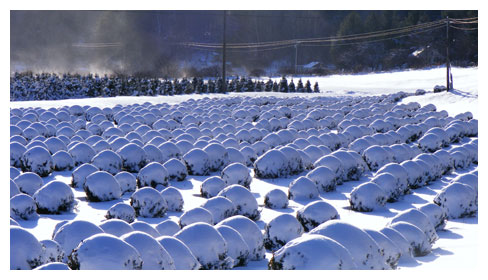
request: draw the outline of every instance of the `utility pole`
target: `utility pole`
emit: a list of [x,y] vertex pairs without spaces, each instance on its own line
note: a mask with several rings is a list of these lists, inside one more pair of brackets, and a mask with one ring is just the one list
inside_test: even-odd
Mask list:
[[223,40],[222,59],[222,79],[223,89],[223,93],[226,93],[227,89],[226,74],[226,14],[227,14],[225,10],[223,12]]
[[295,74],[296,76],[298,71],[297,68],[298,50],[298,42],[296,42],[295,45]]
[[447,15],[446,20],[446,87],[448,92],[451,88],[450,87],[450,68],[449,49],[449,18]]

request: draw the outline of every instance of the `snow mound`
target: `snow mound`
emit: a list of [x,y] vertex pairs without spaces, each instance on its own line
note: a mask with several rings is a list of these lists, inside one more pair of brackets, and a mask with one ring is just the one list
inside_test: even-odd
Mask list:
[[97,171],[87,176],[83,188],[89,201],[96,202],[104,201],[108,201],[121,198],[122,192],[119,184],[113,175],[105,171]]
[[168,186],[168,178],[169,180],[168,172],[164,166],[160,163],[156,162],[152,162],[140,169],[140,170],[137,176],[137,186],[142,187],[149,186],[155,188],[159,185],[161,185],[164,187]]
[[319,189],[324,191],[327,192],[335,190],[336,186],[336,178],[334,173],[328,168],[324,166],[318,166],[318,167],[314,169],[307,173],[306,177],[313,181]]
[[37,205],[32,197],[26,194],[17,194],[10,199],[10,216],[14,219],[19,219],[28,220],[37,219],[38,217],[37,212],[36,214],[37,209]]
[[386,227],[382,229],[381,228],[380,232],[390,239],[397,246],[400,251],[401,255],[401,258],[408,258],[413,257],[412,248],[411,244],[410,243],[401,233],[394,229],[389,227]]
[[146,163],[146,154],[144,149],[133,143],[129,143],[122,147],[117,151],[118,154],[122,160],[123,167],[126,171],[133,172],[138,172]]
[[258,204],[256,200],[250,191],[246,188],[242,186],[238,185],[230,185],[218,193],[218,196],[222,196],[228,198],[235,205],[236,209],[236,214],[245,216],[253,220],[258,220],[260,217],[260,212],[258,208]]
[[397,193],[402,194],[408,191],[408,174],[407,170],[399,164],[395,163],[390,163],[380,168],[375,174],[376,177],[380,174],[385,173],[389,173],[395,177],[396,179],[395,189]]
[[59,181],[51,181],[38,190],[33,196],[34,199],[37,205],[37,212],[41,214],[59,214],[62,212],[71,211],[75,204],[74,195],[72,189],[68,185],[63,182]]
[[99,233],[103,233],[103,230],[101,228],[90,222],[82,220],[75,220],[63,224],[54,232],[53,236],[53,240],[57,242],[62,248],[66,255],[65,259],[62,261],[66,261],[66,257],[68,257],[72,252],[80,243],[82,241],[89,237]]
[[380,146],[376,145],[372,146],[371,146],[363,151],[362,155],[369,168],[373,171],[377,170],[381,167],[393,161],[393,156],[395,156],[387,151],[387,150]]
[[172,258],[174,262],[175,269],[180,270],[197,270],[201,268],[200,264],[194,255],[188,247],[188,246],[178,239],[174,237],[168,236],[164,236],[157,239],[157,240],[169,254]]
[[54,171],[58,171],[71,170],[74,166],[74,162],[70,155],[65,151],[59,151],[52,155],[53,163],[53,169]]
[[135,231],[136,232],[127,233],[119,238],[136,248],[140,255],[142,259],[142,270],[162,270],[175,269],[174,261],[170,255],[158,241],[148,234],[143,232]]
[[400,222],[396,222],[389,225],[392,229],[394,229],[399,232],[409,243],[412,249],[412,252],[415,257],[424,256],[431,252],[432,246],[424,232],[416,226],[410,223],[401,221]]
[[332,239],[321,235],[313,234],[306,234],[291,241],[274,253],[268,265],[269,269],[280,270],[332,270],[343,269],[347,270],[357,268],[350,253],[343,245]]
[[216,143],[212,143],[203,148],[203,150],[208,156],[209,167],[211,172],[222,170],[223,166],[227,165],[229,161],[229,157],[228,153],[226,149],[223,145]]
[[54,166],[53,160],[51,155],[47,149],[43,147],[39,146],[34,146],[26,151],[22,156],[21,162],[21,166],[23,171],[29,171],[37,174],[42,177],[48,176],[53,170]]
[[366,182],[356,187],[351,191],[350,196],[349,202],[352,210],[363,212],[370,212],[385,205],[388,198],[387,193],[379,186],[375,183],[371,182]]
[[235,162],[229,165],[224,168],[221,173],[221,177],[224,181],[226,185],[227,186],[235,184],[241,185],[247,188],[250,188],[250,183],[251,185],[252,178],[249,173],[248,169],[244,164]]
[[114,175],[121,171],[122,167],[122,160],[120,156],[114,152],[110,150],[104,150],[96,154],[92,159],[92,160],[91,164],[98,168],[101,171],[105,171]]
[[43,186],[43,181],[41,177],[37,174],[32,172],[24,172],[17,176],[14,180],[15,183],[19,189],[22,193],[25,193],[31,196],[38,190]]
[[203,176],[207,175],[210,171],[210,160],[208,155],[203,149],[194,148],[188,152],[183,156],[183,160],[188,170],[188,174],[190,175]]
[[401,221],[409,223],[416,226],[423,231],[428,238],[429,241],[432,245],[439,238],[433,225],[430,221],[429,217],[420,211],[412,208],[413,209],[406,210],[399,213],[391,220],[390,224]]
[[287,208],[288,206],[288,198],[286,193],[279,189],[274,189],[265,194],[264,203],[267,208],[274,209],[280,209]]
[[318,198],[319,194],[316,184],[311,180],[305,176],[301,176],[290,183],[288,190],[288,198],[294,200],[306,200]]
[[167,208],[167,204],[165,200],[162,195],[158,191],[153,188],[149,187],[143,187],[132,194],[130,200],[130,204],[134,209],[136,213],[136,216],[151,218],[156,217],[163,217],[166,212]]
[[71,182],[71,186],[74,188],[79,188],[83,187],[86,177],[93,173],[97,171],[99,171],[98,168],[91,164],[87,163],[84,164],[78,167],[73,171],[71,176],[72,178]]
[[92,236],[82,241],[69,257],[68,265],[71,269],[90,270],[124,270],[141,269],[143,264],[142,259],[136,248],[124,241],[112,235],[101,233]]
[[60,262],[50,262],[35,268],[34,270],[71,270],[67,264]]
[[172,158],[164,163],[163,165],[166,170],[167,170],[169,178],[169,180],[173,180],[182,181],[188,176],[188,172],[186,167],[184,163],[180,160],[175,158]]
[[21,167],[22,161],[22,156],[27,150],[24,146],[24,145],[18,142],[11,142],[10,145],[10,165],[13,166],[17,167]]
[[205,201],[201,206],[207,210],[212,214],[212,218],[214,223],[218,223],[223,220],[236,214],[236,208],[233,202],[227,198],[221,196],[217,196],[212,198]]
[[21,193],[20,192],[20,191],[16,183],[11,179],[10,180],[10,198],[11,198],[16,195]]
[[160,233],[161,236],[171,236],[178,232],[181,229],[177,223],[171,220],[166,220],[160,223],[156,226],[156,230]]
[[227,256],[227,245],[225,240],[219,232],[212,226],[205,223],[198,222],[185,227],[173,236],[185,243],[200,263],[202,265],[202,269],[229,269],[233,267],[233,260]]
[[448,219],[453,219],[472,216],[477,213],[478,208],[476,199],[477,197],[475,190],[469,186],[465,184],[459,183],[452,183],[445,187],[438,193],[434,199],[434,203],[438,205],[443,208],[447,215]]
[[389,173],[382,173],[373,177],[370,182],[375,184],[383,190],[387,199],[388,202],[392,202],[397,200],[401,194],[397,187],[397,178],[393,175]]
[[425,214],[429,219],[431,223],[435,228],[435,230],[443,230],[446,224],[447,215],[445,211],[446,210],[442,208],[438,205],[434,203],[428,203],[418,208],[418,210]]
[[133,174],[126,171],[121,171],[114,176],[121,188],[122,194],[135,191],[137,186],[137,180],[135,176]]
[[288,160],[285,154],[278,150],[270,150],[258,157],[258,158],[254,163],[254,173],[257,178],[277,178],[284,177],[288,176],[287,164]]
[[119,237],[130,232],[134,231],[133,227],[127,222],[123,220],[119,219],[111,219],[103,222],[98,226],[106,233]]
[[297,219],[303,227],[306,232],[310,231],[319,225],[327,221],[335,219],[339,219],[339,215],[336,209],[330,204],[321,200],[317,201],[311,202],[306,205],[298,210],[296,214]]
[[248,246],[250,251],[249,257],[251,261],[261,260],[265,258],[264,239],[263,235],[257,224],[248,218],[241,215],[230,217],[218,223],[217,227],[224,225],[232,228],[239,232]]
[[197,207],[186,211],[180,216],[179,221],[179,225],[182,229],[183,228],[191,224],[193,224],[199,222],[206,223],[212,225],[214,224],[213,217],[212,213],[208,210],[204,208],[200,207]]
[[343,162],[336,157],[332,155],[326,155],[320,158],[313,164],[315,168],[322,166],[324,166],[330,169],[334,174],[335,179],[336,181],[337,186],[338,185],[342,184],[343,180],[344,172]]
[[215,196],[227,186],[224,180],[217,176],[211,176],[213,177],[209,177],[203,181],[200,187],[200,190],[202,197],[206,198],[210,198]]
[[22,228],[15,226],[10,226],[10,270],[29,270],[39,266],[42,264],[42,247],[41,243],[37,240],[35,236],[26,230]]
[[137,221],[130,224],[134,230],[135,231],[145,232],[155,238],[159,237],[159,232],[150,224],[146,222],[142,221]]
[[184,206],[184,202],[183,197],[179,190],[173,187],[168,187],[161,191],[162,198],[163,197],[166,202],[168,211],[173,211],[180,212],[182,211]]
[[122,202],[119,202],[108,209],[106,215],[105,213],[105,218],[108,219],[118,219],[128,222],[126,223],[131,223],[135,220],[136,216],[136,214],[134,208],[130,205],[126,204]]
[[68,151],[71,156],[73,159],[75,166],[81,165],[82,164],[91,162],[92,159],[96,154],[92,147],[85,143],[78,143],[70,148]]
[[378,231],[365,229],[365,231],[378,245],[382,252],[385,261],[392,269],[396,269],[399,260],[401,256],[401,252],[397,245],[389,238],[384,234]]
[[247,244],[240,233],[234,229],[228,226],[224,225],[219,225],[221,226],[216,226],[216,228],[225,240],[227,244],[228,250],[228,256],[234,260],[234,267],[240,266],[244,266],[248,263],[249,259],[249,248]]
[[358,269],[386,269],[387,265],[384,261],[381,251],[377,244],[365,231],[345,222],[337,220],[331,220],[322,224],[310,231],[310,234],[319,234],[333,239],[345,247],[351,254]]
[[275,251],[279,249],[283,246],[289,241],[296,238],[301,236],[305,232],[302,226],[296,218],[289,214],[281,214],[273,219],[268,223],[266,224],[265,229],[264,245],[267,250]]

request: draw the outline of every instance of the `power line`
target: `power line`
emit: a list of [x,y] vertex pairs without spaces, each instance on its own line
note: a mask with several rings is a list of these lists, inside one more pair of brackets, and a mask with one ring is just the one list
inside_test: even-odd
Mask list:
[[451,25],[450,26],[450,27],[456,29],[460,30],[469,31],[478,30],[478,29],[477,27],[473,28],[468,28],[458,27]]

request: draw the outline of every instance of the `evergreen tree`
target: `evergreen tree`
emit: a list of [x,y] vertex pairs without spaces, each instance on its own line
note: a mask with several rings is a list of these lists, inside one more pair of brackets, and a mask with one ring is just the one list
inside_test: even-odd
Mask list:
[[291,81],[288,87],[288,92],[296,92],[295,87],[295,85],[292,78]]
[[178,79],[175,78],[173,82],[174,86],[174,91],[176,95],[179,95],[183,93],[183,90],[181,85],[178,80]]
[[311,84],[309,80],[308,79],[305,86],[306,90],[307,93],[311,93],[312,91]]
[[208,86],[208,93],[215,93],[215,84],[214,80],[210,80],[207,82]]
[[263,89],[267,92],[271,92],[273,89],[273,82],[270,78],[266,83],[265,85],[265,89]]
[[232,79],[231,79],[227,87],[227,91],[229,92],[233,92],[236,91],[236,86],[237,82],[236,78]]
[[297,84],[297,92],[303,93],[304,91],[304,87],[301,79],[300,78]]
[[315,82],[313,91],[316,93],[319,93],[320,92],[318,82]]
[[257,92],[261,92],[263,91],[263,87],[264,83],[261,81],[256,81],[255,90]]
[[282,79],[280,80],[279,91],[282,92],[288,92],[288,85],[287,80],[284,75],[283,77],[282,75]]
[[223,84],[222,79],[220,76],[217,80],[215,92],[219,93],[223,93]]
[[274,81],[273,84],[272,91],[275,92],[279,92],[279,87],[276,81]]
[[249,78],[247,81],[246,86],[246,92],[254,92],[255,90],[255,85],[253,81],[251,81],[253,80]]

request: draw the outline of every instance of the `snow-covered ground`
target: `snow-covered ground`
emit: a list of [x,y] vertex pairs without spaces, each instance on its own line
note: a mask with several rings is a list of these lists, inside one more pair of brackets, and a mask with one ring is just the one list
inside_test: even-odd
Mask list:
[[[233,93],[226,95],[195,95],[144,97],[126,97],[40,101],[10,102],[10,108],[35,107],[47,108],[77,105],[84,106],[112,107],[118,104],[125,105],[149,102],[153,104],[163,103],[174,104],[192,99],[209,98],[225,98],[241,96],[251,97],[264,96],[291,97],[296,96],[304,97],[327,96],[339,97],[344,96],[372,96],[400,92],[415,92],[418,88],[427,90],[426,95],[405,97],[400,103],[418,102],[422,106],[432,103],[437,107],[437,111],[445,110],[452,116],[469,111],[478,119],[478,68],[453,68],[454,86],[455,90],[451,92],[432,93],[433,86],[445,83],[445,68],[433,69],[358,75],[336,75],[325,77],[308,77],[312,81],[318,81],[322,92],[318,94],[278,93]],[[458,175],[469,173],[478,168],[476,164],[463,169],[456,169],[453,174],[447,175],[422,188],[413,190],[411,194],[404,195],[398,202],[390,203],[372,212],[358,212],[350,210],[349,195],[354,188],[370,180],[374,176],[373,172],[365,172],[358,181],[348,181],[337,187],[336,191],[328,192],[320,192],[319,198],[329,203],[337,210],[341,220],[363,229],[379,230],[386,226],[397,213],[432,202],[437,193]],[[438,231],[439,239],[434,244],[431,253],[425,256],[399,260],[398,268],[403,270],[412,269],[467,269],[476,268],[481,261],[478,257],[479,248],[478,237],[478,217],[449,220],[443,231]],[[116,200],[100,202],[89,202],[82,188],[72,189],[77,204],[73,212],[58,215],[42,214],[39,219],[29,220],[16,220],[19,224],[30,232],[39,240],[52,239],[56,224],[63,220],[86,220],[98,225],[104,220],[108,209],[120,202],[128,204],[132,194],[126,193]],[[266,224],[281,214],[290,214],[295,215],[298,210],[313,200],[289,200],[288,208],[280,209],[272,209],[264,207],[264,199],[269,190],[280,189],[287,194],[290,183],[301,176],[305,176],[307,172],[285,178],[267,179],[256,178],[251,168],[252,179],[249,192],[256,198],[260,212],[260,218],[256,222],[263,234]],[[199,207],[207,200],[200,195],[200,187],[203,181],[212,176],[219,176],[221,172],[213,172],[204,176],[189,176],[183,181],[170,180],[169,185],[176,188],[183,195],[184,211]],[[137,221],[143,221],[155,226],[168,219],[178,223],[183,212],[168,211],[164,217],[144,218],[138,216]],[[72,171],[57,171],[42,179],[45,184],[56,179],[70,185]],[[268,252],[265,260],[253,261],[241,269],[266,269],[272,255]],[[157,190],[163,190],[165,186],[157,185]]]

